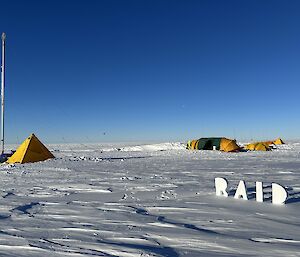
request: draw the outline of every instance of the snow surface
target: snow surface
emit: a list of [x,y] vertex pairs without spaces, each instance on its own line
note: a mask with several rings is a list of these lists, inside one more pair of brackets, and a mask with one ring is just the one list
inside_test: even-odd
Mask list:
[[[32,164],[16,165],[0,165],[1,180],[0,231],[0,256],[134,256],[203,256],[207,257],[214,256],[273,256],[300,256],[300,142],[294,142],[269,152],[257,152],[225,153],[217,151],[187,151],[184,144],[176,143],[154,144],[150,145],[82,144],[49,145],[57,159]],[[246,180],[250,201],[215,196],[214,177],[225,177],[229,182],[232,195],[240,179]],[[273,181],[283,185],[289,190],[289,198],[286,205],[273,205],[271,201],[270,186]],[[255,181],[264,181],[265,190],[265,203],[255,202]]]

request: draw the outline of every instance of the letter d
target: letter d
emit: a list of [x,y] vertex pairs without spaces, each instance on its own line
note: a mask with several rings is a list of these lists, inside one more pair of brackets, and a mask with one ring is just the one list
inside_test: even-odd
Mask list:
[[286,200],[288,196],[288,194],[284,187],[276,183],[272,183],[272,203],[275,204],[281,204],[285,203]]

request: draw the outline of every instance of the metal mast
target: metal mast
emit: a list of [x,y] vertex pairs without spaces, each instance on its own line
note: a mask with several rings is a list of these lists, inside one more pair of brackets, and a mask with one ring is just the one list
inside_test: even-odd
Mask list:
[[3,155],[4,151],[4,95],[5,77],[5,45],[6,35],[3,31],[2,36],[2,53],[1,72],[1,152]]

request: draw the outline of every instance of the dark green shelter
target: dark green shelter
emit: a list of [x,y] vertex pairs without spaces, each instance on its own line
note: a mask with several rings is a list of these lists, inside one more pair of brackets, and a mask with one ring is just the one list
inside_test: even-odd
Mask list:
[[213,146],[215,146],[216,150],[220,150],[220,143],[222,138],[215,138],[211,137],[213,138],[200,138],[198,141],[198,145],[197,149],[200,150],[213,150]]

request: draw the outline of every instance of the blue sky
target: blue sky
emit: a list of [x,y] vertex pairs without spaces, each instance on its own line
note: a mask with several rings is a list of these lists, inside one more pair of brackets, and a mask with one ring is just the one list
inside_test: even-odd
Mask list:
[[161,0],[137,1],[94,0],[84,1],[20,1],[1,1],[0,30],[7,33],[6,70],[6,140],[11,143],[19,143],[33,131],[45,142],[157,141],[182,140],[210,136],[224,136],[240,139],[272,139],[279,136],[285,139],[299,138],[300,124],[300,32],[300,2],[295,0],[286,1],[266,0],[242,1],[238,0],[176,1]]

